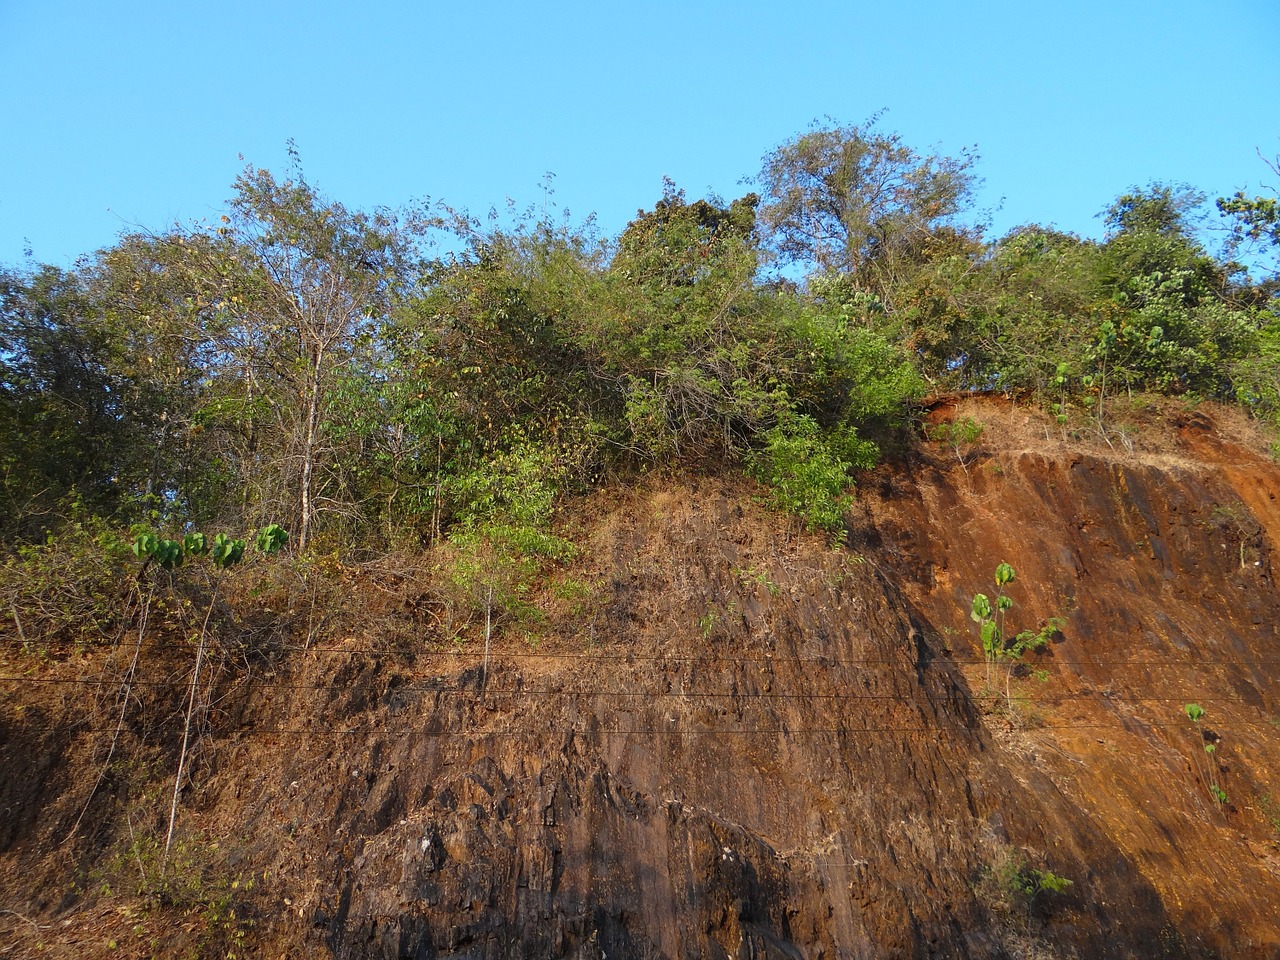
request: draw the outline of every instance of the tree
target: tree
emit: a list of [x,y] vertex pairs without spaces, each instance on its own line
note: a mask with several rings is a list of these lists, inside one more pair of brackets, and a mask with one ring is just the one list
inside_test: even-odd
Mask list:
[[98,254],[92,272],[93,294],[117,344],[114,355],[119,390],[135,435],[133,460],[118,475],[136,491],[148,511],[158,511],[178,523],[205,523],[225,508],[225,501],[239,491],[219,449],[220,438],[201,413],[214,399],[212,387],[224,363],[217,337],[210,334],[218,328],[216,304],[200,294],[172,264],[185,250],[170,239],[132,235]]
[[636,284],[664,288],[693,286],[698,280],[707,278],[718,262],[735,253],[747,253],[742,265],[749,271],[755,267],[755,210],[759,202],[757,194],[748,194],[725,207],[706,199],[687,202],[685,192],[665,177],[663,195],[651,212],[640,210],[621,235],[611,269]]
[[327,430],[339,375],[352,369],[358,345],[393,308],[415,262],[412,238],[391,212],[354,212],[323,197],[295,170],[293,179],[279,180],[267,170],[248,168],[237,180],[229,213],[216,228],[170,238],[175,251],[171,268],[180,271],[210,310],[207,334],[216,340],[220,364],[213,392],[222,398],[207,414],[233,420],[240,440],[236,453],[242,476],[261,485],[256,518],[292,516],[300,552],[308,547],[321,509],[344,511],[333,433]]
[[760,260],[754,227],[755,194],[725,204],[713,198],[689,202],[669,179],[652,211],[640,211],[624,231],[609,270],[598,310],[584,311],[575,335],[597,379],[610,385],[623,400],[627,447],[654,460],[688,454],[735,454],[749,436],[775,422],[779,397],[767,386],[771,363],[764,345],[777,333],[754,280]]
[[760,215],[761,226],[784,262],[801,264],[810,271],[856,273],[879,293],[890,288],[898,267],[917,253],[919,245],[969,206],[977,181],[972,171],[977,156],[966,148],[957,158],[916,152],[897,135],[876,131],[877,114],[861,125],[815,125],[806,133],[785,143],[766,156],[756,181],[764,197]]
[[[1232,218],[1232,234],[1228,244],[1229,253],[1234,256],[1245,246],[1270,248],[1276,255],[1280,255],[1280,201],[1274,196],[1257,195],[1250,197],[1241,189],[1229,198],[1217,198],[1216,205],[1222,216]],[[1280,154],[1273,160],[1262,159],[1273,175],[1280,178]],[[1280,273],[1280,260],[1278,260],[1272,274]],[[1275,289],[1273,285],[1269,291],[1273,296]]]
[[140,403],[141,359],[133,351],[126,328],[113,317],[102,294],[101,263],[87,258],[69,272],[45,265],[28,274],[0,271],[0,476],[5,500],[0,530],[25,536],[42,536],[60,499],[73,492],[84,507],[107,515],[116,512],[150,491],[139,462],[149,459],[151,432],[158,412],[152,405]]
[[1207,395],[1229,394],[1228,366],[1247,346],[1251,322],[1230,304],[1227,268],[1208,255],[1195,236],[1196,213],[1205,196],[1185,186],[1155,183],[1120,196],[1104,214],[1109,233],[1098,263],[1114,314],[1099,327],[1098,349],[1090,353],[1097,376],[1111,379],[1115,388],[1136,387],[1178,392],[1192,389]]

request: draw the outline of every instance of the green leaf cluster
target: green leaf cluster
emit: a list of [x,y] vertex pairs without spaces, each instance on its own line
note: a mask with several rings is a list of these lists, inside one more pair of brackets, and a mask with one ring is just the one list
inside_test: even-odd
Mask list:
[[[132,553],[146,562],[153,562],[168,572],[180,568],[187,559],[205,556],[219,569],[228,569],[238,564],[243,558],[247,544],[245,539],[232,537],[220,531],[210,539],[204,532],[191,531],[179,539],[164,538],[149,530],[143,530],[136,535],[131,547]],[[262,528],[251,538],[258,552],[267,556],[278,552],[288,540],[288,534],[280,525],[272,523]]]
[[1012,711],[1012,679],[1015,671],[1027,654],[1043,650],[1065,624],[1060,618],[1052,617],[1036,630],[1027,629],[1012,635],[1006,627],[1006,613],[1015,607],[1013,599],[1006,594],[1005,588],[1016,580],[1016,572],[1012,565],[1002,561],[995,567],[993,579],[998,592],[992,597],[982,593],[975,594],[971,602],[970,617],[978,626],[986,667],[987,689],[993,689],[996,670],[1002,666],[1004,674],[1006,706]]

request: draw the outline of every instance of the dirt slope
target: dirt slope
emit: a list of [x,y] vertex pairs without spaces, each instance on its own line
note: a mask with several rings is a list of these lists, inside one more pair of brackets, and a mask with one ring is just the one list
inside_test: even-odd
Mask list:
[[[181,890],[159,898],[137,890],[156,865],[153,837],[168,810],[174,734],[167,726],[131,730],[131,774],[113,775],[89,822],[68,840],[104,757],[103,734],[74,724],[91,706],[37,684],[0,686],[0,910],[0,955],[37,956],[636,957],[1265,957],[1280,956],[1280,875],[1266,798],[1280,792],[1277,695],[1280,601],[1272,578],[1280,529],[1280,472],[1224,420],[1188,413],[1149,451],[1055,443],[1028,414],[985,406],[986,440],[967,464],[929,447],[863,482],[848,544],[834,548],[757,505],[746,481],[672,478],[597,496],[577,518],[584,558],[570,571],[584,598],[572,612],[544,597],[554,616],[536,645],[508,629],[485,675],[476,646],[388,650],[375,635],[343,638],[226,680],[214,728],[183,798]],[[1015,679],[1012,714],[988,693],[968,603],[1003,559],[1017,566],[1014,618],[1064,617],[1063,631],[1037,661],[1047,679]],[[1210,800],[1203,750],[1181,706],[1202,704],[1227,807]],[[1036,868],[1073,881],[1065,891],[1026,898],[1010,881]],[[51,677],[74,667],[63,660],[27,674]]]

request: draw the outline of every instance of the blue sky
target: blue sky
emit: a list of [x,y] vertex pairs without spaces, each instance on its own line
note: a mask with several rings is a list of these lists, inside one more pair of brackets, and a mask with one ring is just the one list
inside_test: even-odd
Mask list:
[[608,234],[659,198],[664,174],[694,195],[739,196],[765,153],[824,115],[854,124],[887,107],[881,126],[919,149],[976,146],[994,235],[1031,221],[1098,236],[1098,211],[1127,187],[1155,180],[1188,182],[1213,196],[1267,181],[1269,173],[1255,153],[1280,154],[1280,59],[1267,52],[1280,32],[1278,0],[1017,2],[685,2],[607,3],[273,2],[163,3],[0,0],[0,86],[7,100],[0,149],[0,265],[21,265],[28,242],[36,261],[68,266],[76,255],[110,244],[121,230],[216,216],[245,162],[286,171],[288,139],[296,141],[309,180],[348,206],[398,205],[430,196],[481,213],[511,197],[521,204],[540,202],[543,173],[555,172],[556,201],[578,218],[594,211]]

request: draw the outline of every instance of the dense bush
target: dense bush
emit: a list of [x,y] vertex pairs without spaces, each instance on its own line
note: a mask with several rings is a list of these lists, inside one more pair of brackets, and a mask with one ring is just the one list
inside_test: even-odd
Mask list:
[[[8,543],[44,544],[47,533],[96,515],[116,529],[143,519],[169,529],[287,527],[296,552],[363,556],[477,538],[544,559],[566,553],[551,531],[563,497],[592,488],[603,476],[676,463],[744,469],[769,487],[771,502],[822,529],[837,527],[853,473],[875,463],[879,443],[912,417],[912,402],[928,390],[1006,390],[1051,407],[1062,419],[1087,414],[1104,433],[1114,398],[1135,390],[1236,400],[1257,417],[1280,421],[1280,339],[1273,277],[1252,281],[1234,261],[1213,256],[1199,238],[1195,193],[1159,184],[1125,193],[1108,208],[1101,242],[1030,225],[990,244],[964,219],[974,191],[973,158],[920,155],[872,122],[815,128],[767,156],[753,192],[727,203],[715,197],[691,201],[672,183],[613,240],[543,211],[485,225],[449,210],[359,213],[325,198],[303,180],[246,169],[224,216],[210,227],[131,236],[71,268],[0,272],[0,532]],[[1236,223],[1235,242],[1274,243],[1272,201],[1239,196],[1218,205]],[[423,237],[444,228],[451,253],[430,256]],[[13,558],[14,569],[44,562],[48,543]]]

